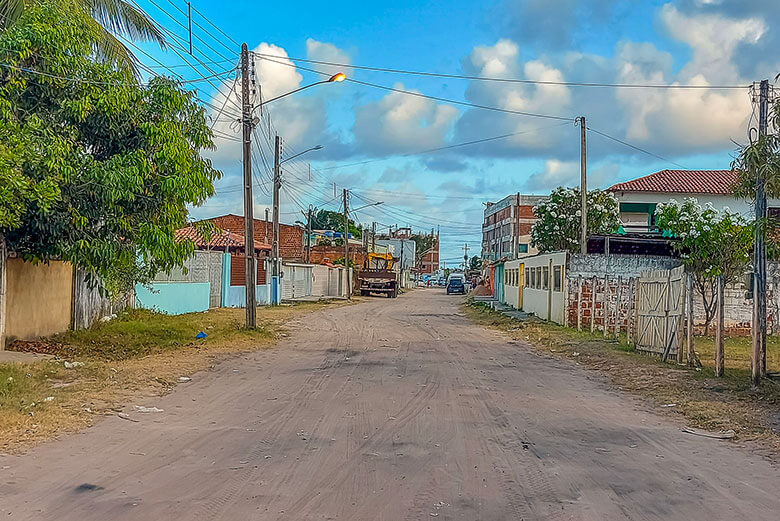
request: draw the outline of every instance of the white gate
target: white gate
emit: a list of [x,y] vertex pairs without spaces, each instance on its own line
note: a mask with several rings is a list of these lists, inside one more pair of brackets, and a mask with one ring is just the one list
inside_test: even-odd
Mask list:
[[683,304],[684,270],[681,266],[670,270],[655,270],[642,273],[638,280],[637,289],[637,328],[636,345],[637,349],[661,354],[665,357],[676,353],[680,343],[680,330]]

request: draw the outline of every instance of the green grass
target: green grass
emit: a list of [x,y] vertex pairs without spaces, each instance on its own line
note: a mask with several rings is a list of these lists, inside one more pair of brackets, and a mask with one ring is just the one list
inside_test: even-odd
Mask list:
[[[244,326],[244,310],[219,309],[206,312],[181,315],[168,315],[146,310],[134,310],[122,313],[116,319],[106,322],[99,322],[89,329],[68,332],[53,338],[66,346],[65,353],[74,358],[97,358],[105,360],[124,360],[189,346],[196,347],[248,339],[267,339],[273,337],[273,331],[266,325],[262,325],[255,331],[247,330]],[[195,339],[200,330],[208,334],[205,339]]]

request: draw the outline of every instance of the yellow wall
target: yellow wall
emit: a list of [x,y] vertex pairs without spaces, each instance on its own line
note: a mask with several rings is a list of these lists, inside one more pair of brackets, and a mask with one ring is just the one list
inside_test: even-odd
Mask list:
[[52,261],[48,264],[33,264],[17,258],[8,259],[7,274],[6,340],[10,341],[17,339],[33,339],[65,331],[70,328],[73,285],[73,265],[59,261]]

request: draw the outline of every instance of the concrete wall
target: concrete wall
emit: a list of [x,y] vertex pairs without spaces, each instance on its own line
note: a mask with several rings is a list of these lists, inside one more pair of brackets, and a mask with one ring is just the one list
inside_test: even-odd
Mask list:
[[504,265],[504,288],[503,290],[504,302],[516,309],[520,309],[520,295],[523,290],[521,284],[523,277],[522,272],[524,265],[523,261],[517,260],[512,261],[507,261]]
[[[312,268],[312,296],[325,296],[336,297],[345,296],[346,292],[346,280],[343,268],[333,268],[323,265],[314,265]],[[339,287],[339,281],[341,284]]]
[[611,277],[638,277],[643,271],[654,270],[671,269],[681,264],[680,259],[668,257],[654,256],[623,255],[587,254],[569,254],[567,277],[575,278],[579,275],[586,277],[603,277],[607,275]]
[[71,325],[72,298],[73,292],[73,266],[61,261],[33,264],[18,258],[9,258],[7,266],[6,342],[18,339],[34,339],[66,331]]
[[147,286],[140,284],[136,284],[136,306],[140,308],[149,309],[172,315],[205,311],[209,310],[210,294],[210,282],[154,282]]

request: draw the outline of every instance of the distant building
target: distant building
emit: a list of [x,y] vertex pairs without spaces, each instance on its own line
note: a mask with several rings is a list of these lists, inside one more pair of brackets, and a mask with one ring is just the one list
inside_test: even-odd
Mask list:
[[511,194],[497,202],[488,202],[484,211],[484,217],[482,227],[482,258],[490,261],[505,258],[513,259],[527,255],[534,254],[538,251],[531,246],[531,229],[536,219],[533,212],[533,207],[545,200],[547,196],[525,195],[519,194]]
[[[709,203],[718,210],[727,208],[746,217],[753,217],[753,201],[736,197],[733,192],[733,186],[737,179],[735,173],[730,170],[663,170],[632,180],[613,185],[607,190],[614,194],[619,203],[620,219],[624,229],[628,232],[643,232],[655,230],[655,211],[658,204],[675,200],[680,203],[686,198],[695,198],[701,206]],[[780,199],[768,199],[768,211],[770,216],[780,216]]]

